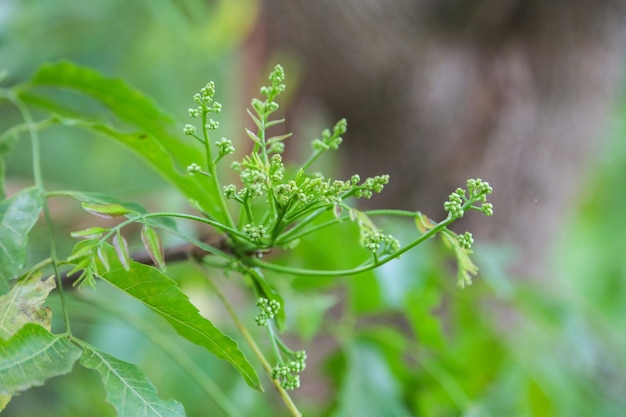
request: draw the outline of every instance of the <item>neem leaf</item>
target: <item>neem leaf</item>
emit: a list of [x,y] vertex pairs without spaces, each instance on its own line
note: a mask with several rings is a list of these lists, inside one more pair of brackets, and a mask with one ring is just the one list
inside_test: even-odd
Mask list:
[[0,297],[0,339],[8,339],[24,325],[30,322],[37,323],[49,330],[51,325],[51,313],[49,308],[42,306],[51,290],[55,288],[55,282],[52,276],[42,282],[38,274],[34,274],[29,277],[16,283],[8,294]]
[[109,230],[102,227],[92,227],[74,232],[71,232],[71,237],[75,238],[96,239],[102,236],[104,232]]
[[[20,98],[25,102],[40,105],[44,102],[46,107],[66,117],[83,119],[74,120],[75,124],[100,132],[130,148],[151,165],[168,180],[175,184],[188,198],[196,200],[206,211],[216,207],[221,189],[207,189],[207,179],[202,176],[190,176],[180,169],[202,159],[202,154],[191,141],[181,141],[181,134],[174,130],[175,126],[172,118],[157,107],[151,99],[121,79],[107,77],[93,69],[65,61],[42,65],[29,81],[19,87]],[[81,93],[103,104],[122,121],[132,126],[137,132],[132,134],[119,132],[107,124],[85,122],[94,118],[89,115],[70,112],[54,100],[44,100],[38,91],[42,87],[52,87]],[[225,219],[226,213],[214,209],[213,215],[220,219]],[[59,118],[62,123],[73,121],[69,119]]]
[[120,217],[134,212],[119,204],[93,204],[82,202],[81,205],[83,209],[90,213],[101,217],[110,218]]
[[7,341],[0,340],[0,395],[12,395],[33,387],[43,385],[46,380],[53,377],[66,374],[70,372],[75,362],[81,355],[81,349],[72,344],[65,335],[54,335],[36,323],[27,323]]
[[181,404],[173,400],[165,401],[159,398],[155,388],[140,369],[133,364],[127,363],[87,345],[83,345],[84,353],[80,360],[82,366],[97,371],[100,375],[107,394],[107,400],[116,409],[118,417],[182,417],[186,414]]
[[127,242],[121,234],[120,228],[118,229],[112,240],[112,243],[115,249],[117,256],[123,267],[126,271],[130,271],[130,263],[131,259]]
[[24,189],[9,198],[0,202],[0,294],[5,294],[9,288],[8,282],[17,276],[20,270],[24,267],[26,258],[27,235],[37,220],[42,208],[42,203],[39,189],[33,187]]
[[165,272],[165,265],[163,249],[162,245],[161,240],[156,232],[152,228],[145,224],[142,226],[141,237],[144,246],[155,266],[157,266],[161,271]]
[[140,301],[165,319],[176,331],[181,336],[196,344],[205,348],[219,358],[228,361],[240,372],[247,384],[256,389],[262,390],[256,372],[235,341],[223,333],[207,319],[201,316],[199,312],[189,299],[179,288],[175,282],[155,268],[134,262],[130,262],[130,271],[126,271],[111,256],[111,271],[104,273],[102,278]]

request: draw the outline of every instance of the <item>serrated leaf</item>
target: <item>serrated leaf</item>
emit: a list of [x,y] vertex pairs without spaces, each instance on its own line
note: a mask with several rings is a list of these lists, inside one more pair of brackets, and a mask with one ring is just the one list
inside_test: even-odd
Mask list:
[[175,282],[155,268],[134,262],[130,262],[130,270],[125,272],[115,258],[111,258],[111,271],[102,274],[102,278],[140,301],[165,319],[176,331],[179,335],[196,344],[205,348],[219,358],[227,361],[238,370],[248,385],[256,389],[262,390],[256,372],[235,341],[223,333],[207,319],[203,317],[185,294],[180,290]]
[[47,379],[69,373],[82,351],[70,342],[65,335],[54,335],[36,323],[27,323],[7,341],[0,340],[0,395],[13,395],[35,386],[42,386]]
[[121,231],[118,229],[112,240],[112,243],[116,253],[118,259],[121,263],[123,267],[126,271],[130,271],[130,263],[131,259],[130,257],[128,245],[126,239],[121,235]]
[[163,249],[162,245],[161,240],[155,230],[144,224],[142,228],[141,234],[141,238],[144,246],[155,266],[157,266],[161,271],[165,272],[165,265]]
[[123,216],[134,212],[119,204],[93,204],[82,202],[81,205],[83,209],[90,213],[101,217],[110,218],[114,218]]
[[7,340],[16,332],[27,323],[31,322],[39,324],[50,331],[51,321],[51,313],[49,308],[43,306],[50,292],[56,286],[53,276],[41,282],[39,274],[34,274],[29,277],[19,281],[14,285],[9,293],[0,297],[0,339]]
[[84,353],[80,360],[80,364],[87,368],[97,371],[100,375],[106,391],[106,400],[116,409],[118,417],[182,417],[186,414],[181,404],[172,400],[165,401],[158,397],[156,389],[141,370],[133,364],[127,363],[87,345],[83,345]]
[[42,204],[40,192],[37,188],[28,188],[22,190],[11,197],[0,202],[0,294],[5,294],[9,288],[8,282],[16,277],[25,264],[26,258],[27,235],[36,222],[42,209]]

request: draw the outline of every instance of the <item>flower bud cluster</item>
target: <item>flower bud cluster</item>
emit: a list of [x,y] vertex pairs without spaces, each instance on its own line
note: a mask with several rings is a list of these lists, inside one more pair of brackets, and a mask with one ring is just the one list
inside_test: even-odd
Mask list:
[[363,233],[362,244],[364,248],[373,253],[390,254],[398,250],[400,246],[398,240],[393,236],[375,231],[369,231]]
[[260,310],[260,314],[255,317],[255,321],[257,325],[262,327],[267,325],[268,321],[274,318],[278,312],[280,310],[281,306],[279,302],[275,300],[269,300],[262,297],[255,303]]
[[193,175],[200,172],[201,171],[201,167],[200,165],[196,163],[191,163],[187,168],[188,173],[191,175]]
[[444,204],[444,210],[450,213],[453,219],[457,219],[464,216],[463,202],[465,191],[459,188],[455,192],[449,195],[449,199]]
[[467,249],[471,249],[472,245],[473,245],[474,241],[472,234],[469,232],[464,232],[466,233],[457,236],[459,244],[462,248]]
[[235,149],[232,143],[233,142],[226,138],[222,138],[215,143],[218,149],[219,154],[218,158],[228,155],[235,153]]
[[250,241],[257,243],[261,242],[261,241],[266,235],[267,231],[265,225],[260,225],[246,224],[242,229],[242,231]]
[[318,152],[326,151],[330,149],[337,150],[342,141],[341,135],[347,131],[347,123],[346,119],[340,119],[336,124],[333,129],[332,134],[329,129],[322,130],[322,139],[317,139],[313,140],[312,145],[314,150]]
[[[282,159],[281,155],[277,154],[273,154],[270,161],[269,173],[270,177],[273,182],[280,182],[284,178],[284,174],[285,168]],[[284,144],[279,142],[280,144],[284,146]]]
[[305,351],[297,351],[292,354],[292,360],[286,363],[279,364],[272,369],[272,379],[279,381],[281,386],[287,390],[293,390],[299,388],[300,384],[299,373],[303,371],[306,367],[306,363],[305,363],[307,356]]
[[[366,198],[368,199],[372,197],[374,193],[381,193],[385,185],[389,183],[390,175],[382,175],[380,176],[376,176],[372,178],[367,178],[363,184],[357,187],[354,196],[358,198]],[[353,176],[352,178],[353,182],[355,178],[359,176]]]

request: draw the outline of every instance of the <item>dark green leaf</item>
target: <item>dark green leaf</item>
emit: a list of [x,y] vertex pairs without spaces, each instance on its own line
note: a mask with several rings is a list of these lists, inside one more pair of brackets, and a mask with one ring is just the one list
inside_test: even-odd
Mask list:
[[71,371],[74,363],[81,355],[81,350],[70,342],[65,335],[53,335],[38,324],[28,323],[6,341],[0,340],[0,395],[12,395],[33,387],[43,385],[46,380],[53,377],[66,374]]
[[192,342],[205,348],[219,358],[228,361],[240,372],[247,384],[256,389],[261,389],[257,374],[234,340],[224,334],[207,319],[201,316],[196,307],[191,303],[186,295],[180,290],[175,282],[155,268],[134,262],[130,262],[130,271],[124,271],[120,264],[110,256],[111,271],[103,274],[103,278],[140,301],[167,320],[177,333]]
[[42,208],[42,203],[39,190],[35,188],[27,188],[17,193],[10,198],[0,202],[0,294],[5,294],[9,288],[8,282],[16,277],[25,264],[27,240],[27,235],[36,222]]
[[80,361],[81,365],[97,371],[101,376],[107,395],[107,401],[116,409],[118,417],[181,417],[186,415],[181,404],[173,400],[165,401],[160,399],[157,394],[156,389],[150,382],[142,371],[133,364],[127,363],[87,345],[83,345],[84,353]]

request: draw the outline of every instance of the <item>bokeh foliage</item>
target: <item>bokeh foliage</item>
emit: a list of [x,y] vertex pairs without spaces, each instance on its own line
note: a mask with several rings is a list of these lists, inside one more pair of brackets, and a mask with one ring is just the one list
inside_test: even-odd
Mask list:
[[[626,98],[612,116],[613,121],[588,182],[580,186],[580,207],[563,217],[562,234],[545,282],[530,282],[505,274],[506,263],[513,255],[502,248],[476,246],[481,275],[471,287],[460,291],[442,253],[434,244],[378,271],[341,279],[320,279],[272,277],[292,299],[290,329],[307,344],[319,331],[334,349],[319,363],[328,380],[317,384],[329,386],[314,392],[303,389],[300,394],[306,415],[333,416],[365,415],[484,416],[621,416],[626,408],[626,338],[622,330],[626,324],[626,223],[621,208],[626,206],[624,180],[626,173]],[[191,92],[213,78],[226,94],[221,123],[232,137],[241,137],[241,61],[240,50],[260,7],[254,0],[130,2],[120,0],[88,2],[65,0],[56,2],[7,0],[0,7],[0,69],[8,70],[8,82],[23,81],[45,62],[68,59],[123,78],[152,97],[182,124]],[[87,300],[73,300],[71,313],[78,323],[78,332],[95,345],[146,370],[164,398],[175,397],[185,404],[187,416],[221,415],[181,365],[150,343],[150,334],[169,336],[162,323],[146,322],[146,309],[131,300],[116,307],[117,317],[110,315],[110,290],[101,286]],[[114,193],[122,197],[142,192],[148,204],[177,204],[164,181],[126,150],[89,133],[78,135],[61,127],[46,132],[44,139],[44,169],[47,180],[71,188]],[[9,416],[114,415],[94,375],[81,369],[13,399],[4,413]],[[223,364],[190,345],[182,347],[191,367],[224,391],[234,408],[230,415],[276,415],[275,398],[249,390]],[[348,250],[342,237],[330,232],[322,249],[305,242],[296,250],[302,267],[335,268],[361,260],[362,253]],[[184,264],[170,268],[208,316],[219,323],[223,314],[194,269]],[[29,144],[18,142],[7,158],[8,187],[30,181]],[[3,109],[0,115],[1,130],[17,121],[17,114]],[[67,230],[78,228],[68,208]]]

